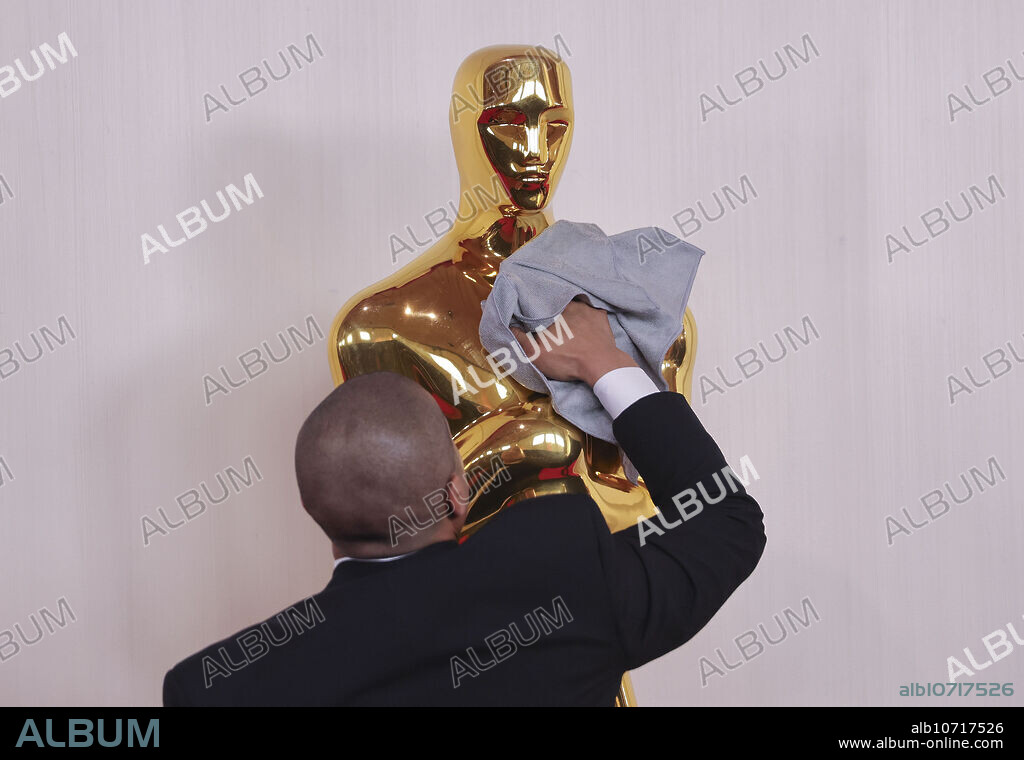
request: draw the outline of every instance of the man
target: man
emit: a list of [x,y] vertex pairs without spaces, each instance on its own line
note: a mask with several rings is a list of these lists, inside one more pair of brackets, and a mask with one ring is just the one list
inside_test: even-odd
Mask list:
[[593,500],[580,494],[550,495],[515,503],[461,544],[457,541],[470,501],[469,486],[443,415],[430,395],[408,378],[384,372],[355,377],[338,387],[313,411],[300,430],[296,447],[296,473],[303,505],[331,540],[336,568],[326,588],[268,620],[221,641],[180,662],[164,678],[164,705],[612,705],[623,673],[674,650],[697,633],[756,566],[765,545],[762,511],[729,470],[721,452],[681,394],[661,391],[614,343],[606,313],[574,301],[562,313],[574,337],[538,355],[532,364],[551,379],[587,382],[613,418],[616,437],[642,476],[660,513],[647,523],[612,535]]

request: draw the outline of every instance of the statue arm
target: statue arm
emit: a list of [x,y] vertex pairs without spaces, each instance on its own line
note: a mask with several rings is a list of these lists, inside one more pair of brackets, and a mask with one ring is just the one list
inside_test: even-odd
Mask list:
[[395,366],[396,349],[400,349],[396,334],[390,327],[382,328],[368,323],[364,324],[358,318],[370,297],[375,294],[372,287],[356,294],[339,310],[331,326],[327,348],[329,366],[335,386],[342,384],[345,379],[370,372],[385,369],[412,376],[407,372],[403,372]]
[[668,383],[670,389],[681,394],[691,403],[692,381],[697,345],[697,332],[696,323],[691,310],[687,306],[683,319],[683,331],[666,354],[662,364],[662,375]]
[[[453,382],[442,364],[444,350],[429,346],[403,335],[404,327],[379,319],[361,319],[367,302],[357,296],[340,311],[331,327],[328,356],[332,377],[336,386],[353,377],[379,371],[388,371],[410,378],[432,395],[445,415],[456,428],[466,423],[465,415],[473,405],[467,404],[461,409],[457,408],[458,397],[453,396]],[[373,313],[372,306],[367,313]]]

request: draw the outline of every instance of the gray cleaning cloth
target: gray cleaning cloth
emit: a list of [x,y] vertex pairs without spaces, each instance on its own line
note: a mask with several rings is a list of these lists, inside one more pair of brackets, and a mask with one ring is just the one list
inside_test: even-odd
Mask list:
[[[610,416],[585,383],[549,380],[522,357],[534,355],[537,349],[521,347],[509,327],[514,326],[527,332],[550,326],[571,300],[582,295],[590,305],[607,311],[616,346],[631,356],[661,390],[670,390],[659,369],[666,353],[681,333],[686,305],[703,251],[656,227],[644,227],[608,236],[597,225],[559,220],[510,255],[501,265],[492,290],[483,307],[479,333],[483,347],[492,355],[501,348],[511,352],[516,366],[510,375],[525,388],[550,394],[554,409],[564,418],[588,434],[616,444]],[[553,340],[560,340],[557,325],[550,332]],[[630,465],[631,480],[636,481],[635,472]]]

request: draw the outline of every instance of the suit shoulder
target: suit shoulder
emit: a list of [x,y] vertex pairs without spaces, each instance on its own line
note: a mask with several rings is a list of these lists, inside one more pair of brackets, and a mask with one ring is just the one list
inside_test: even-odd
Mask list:
[[599,507],[590,496],[582,494],[554,494],[528,499],[509,506],[477,532],[477,536],[491,535],[498,539],[512,532],[525,539],[531,539],[535,543],[557,543],[562,545],[590,536],[595,514],[603,521]]
[[201,649],[177,663],[164,676],[164,697],[166,702],[170,694],[185,695],[203,694],[218,675],[224,675],[225,652],[232,662],[246,661],[246,649],[250,650],[260,642],[287,640],[312,628],[326,619],[320,603],[321,592],[300,600],[267,618],[247,626]]

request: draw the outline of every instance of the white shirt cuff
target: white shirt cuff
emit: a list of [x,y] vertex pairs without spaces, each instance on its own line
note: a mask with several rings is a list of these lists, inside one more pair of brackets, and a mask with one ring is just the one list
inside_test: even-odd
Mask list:
[[593,390],[599,401],[613,419],[636,401],[645,396],[662,391],[640,367],[622,367],[607,372],[596,381]]

